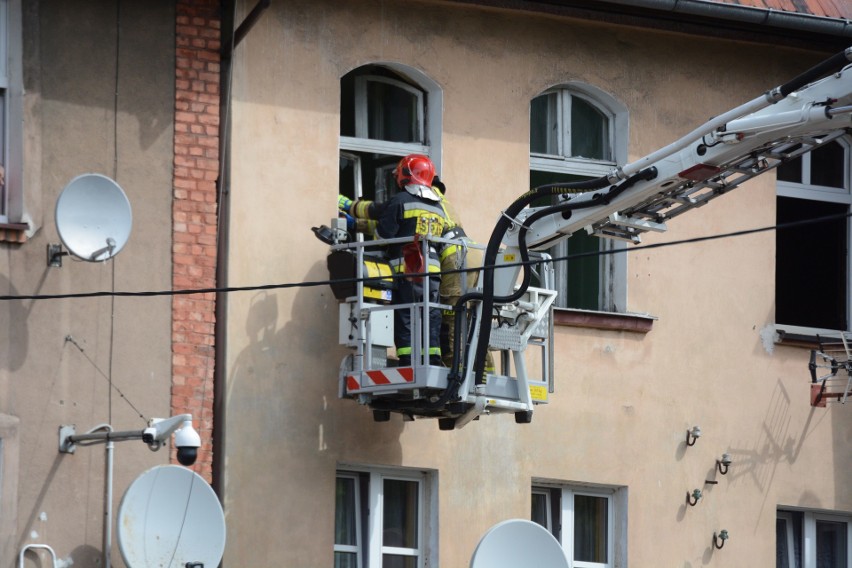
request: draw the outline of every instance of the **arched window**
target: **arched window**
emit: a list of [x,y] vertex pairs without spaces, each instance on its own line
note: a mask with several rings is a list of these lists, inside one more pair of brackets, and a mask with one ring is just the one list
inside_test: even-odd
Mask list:
[[340,192],[354,199],[360,197],[382,201],[389,199],[396,192],[391,173],[400,157],[412,153],[429,155],[440,172],[441,91],[436,83],[417,70],[400,64],[386,63],[366,65],[355,69],[341,78],[340,137]]
[[[619,163],[625,163],[627,152],[627,108],[605,92],[585,84],[569,83],[549,89],[532,99],[530,106],[530,186],[535,187],[546,184],[582,180],[607,174]],[[554,263],[559,296],[557,302],[560,307],[619,312],[626,312],[626,259],[624,254],[611,254],[602,256],[592,255]],[[551,256],[558,258],[584,253],[622,248],[623,243],[602,239],[580,232],[554,246],[550,251]]]

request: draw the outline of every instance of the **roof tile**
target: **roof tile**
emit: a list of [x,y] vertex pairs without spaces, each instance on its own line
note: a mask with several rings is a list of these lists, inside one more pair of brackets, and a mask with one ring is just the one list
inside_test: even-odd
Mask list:
[[708,0],[716,3],[735,4],[763,9],[778,10],[831,18],[844,19],[852,19],[852,1],[848,0]]

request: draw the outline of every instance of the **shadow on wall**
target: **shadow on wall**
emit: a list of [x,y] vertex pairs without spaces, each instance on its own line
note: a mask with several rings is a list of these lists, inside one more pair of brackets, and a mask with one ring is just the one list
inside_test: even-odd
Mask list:
[[[801,431],[797,433],[792,431],[792,419],[790,410],[792,402],[789,394],[779,378],[768,400],[766,411],[758,434],[751,447],[738,448],[732,447],[730,453],[735,465],[728,475],[733,481],[748,479],[764,494],[764,502],[761,511],[766,504],[766,498],[769,494],[768,488],[772,485],[778,466],[783,463],[792,464],[796,462],[805,441],[824,417],[816,414],[817,424],[812,424],[815,417],[815,408],[811,407]],[[794,404],[803,404],[808,401],[798,401]]]
[[[41,95],[47,100],[56,100],[85,109],[114,109],[116,89],[120,93],[117,110],[120,115],[132,117],[137,123],[139,147],[145,150],[157,143],[171,128],[173,111],[174,44],[175,8],[169,0],[158,0],[141,3],[84,1],[76,3],[72,8],[62,0],[43,0],[39,12],[41,60],[52,62],[51,71],[42,75]],[[86,41],[68,42],[68,37],[84,38]]]
[[[231,443],[229,452],[247,452],[246,458],[256,463],[258,442],[276,448],[275,462],[290,458],[301,463],[307,454],[325,455],[334,461],[343,447],[375,445],[380,450],[383,463],[397,463],[402,458],[398,439],[403,427],[402,420],[374,425],[371,413],[355,401],[338,399],[340,363],[348,352],[337,346],[338,303],[327,286],[300,288],[293,294],[290,319],[279,329],[279,301],[285,296],[281,293],[262,291],[252,297],[245,325],[249,345],[238,355],[228,380],[228,422],[229,438],[251,436],[251,445]],[[324,261],[315,265],[304,278],[305,282],[328,279]],[[363,436],[369,428],[371,436]]]
[[[27,358],[29,333],[28,326],[29,309],[25,306],[22,300],[0,301],[0,339],[0,369],[8,371],[16,371],[23,365]],[[12,296],[17,295],[19,292],[6,276],[0,274],[0,294]],[[4,400],[10,400],[7,396]]]

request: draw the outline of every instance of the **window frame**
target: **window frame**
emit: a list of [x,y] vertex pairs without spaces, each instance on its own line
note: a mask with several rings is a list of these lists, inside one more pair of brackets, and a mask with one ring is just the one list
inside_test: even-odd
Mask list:
[[[589,177],[598,177],[608,174],[620,163],[625,163],[627,158],[628,126],[629,113],[626,106],[607,93],[593,86],[578,82],[567,82],[546,89],[530,99],[530,113],[532,113],[532,100],[540,96],[558,92],[557,110],[559,139],[556,143],[561,155],[546,154],[530,152],[530,171],[544,172]],[[592,310],[571,307],[567,305],[567,264],[563,262],[554,264],[557,286],[560,293],[556,301],[556,308],[607,313],[627,313],[627,254],[612,252],[626,250],[626,243],[603,238],[599,249],[606,253],[600,257],[598,278],[599,286],[597,308]],[[607,131],[610,159],[598,160],[570,156],[570,118],[572,98],[579,98],[602,114],[607,120]],[[564,239],[548,251],[554,258],[567,256],[567,245]]]
[[[533,479],[531,494],[545,494],[547,511],[553,510],[554,492],[558,492],[559,502],[559,517],[555,520],[548,512],[548,529],[561,545],[570,561],[573,568],[621,568],[627,566],[627,487],[604,486],[589,484],[566,483]],[[603,563],[574,560],[574,499],[577,495],[605,498],[607,502],[607,562]]]
[[[437,524],[437,475],[434,471],[402,468],[372,467],[346,464],[337,468],[335,482],[340,478],[356,478],[356,491],[359,495],[363,493],[367,495],[366,504],[355,498],[362,510],[356,511],[356,532],[360,550],[357,554],[357,568],[381,566],[384,555],[412,556],[417,558],[417,568],[428,568],[428,558],[437,558],[437,532],[434,528]],[[384,519],[384,480],[412,481],[417,483],[418,512],[417,517],[417,548],[397,547],[385,546],[383,541]],[[351,548],[343,549],[344,545],[334,544],[334,552],[352,552]],[[360,484],[367,483],[366,491]]]
[[[790,509],[785,508],[776,510],[776,519],[784,518],[787,522],[787,529],[786,534],[788,551],[792,551],[788,559],[791,568],[816,568],[817,564],[816,550],[817,542],[817,524],[821,521],[845,523],[846,527],[846,566],[852,566],[852,516],[835,512],[810,510]],[[801,544],[802,566],[796,566],[793,553],[794,547],[794,540],[801,537]],[[793,534],[793,514],[802,514],[801,535]],[[779,543],[776,542],[776,550]]]
[[[419,88],[399,80],[388,77],[384,77],[377,75],[357,75],[355,79],[354,103],[355,107],[355,137],[359,139],[373,139],[369,137],[369,83],[383,83],[396,87],[413,95],[417,101],[416,117],[417,129],[420,136],[420,144],[426,145],[424,92]],[[415,141],[402,144],[415,143]]]
[[0,0],[0,59],[4,63],[5,71],[0,67],[0,89],[3,93],[2,120],[0,127],[0,159],[5,170],[5,186],[0,192],[0,226],[5,225],[28,224],[31,231],[34,227],[26,214],[23,191],[23,59],[22,11],[21,0]]
[[17,526],[16,522],[17,516],[18,486],[20,466],[20,419],[8,414],[0,413],[0,550],[10,550],[16,536]]
[[[776,520],[782,518],[785,522],[785,538],[787,542],[787,560],[789,568],[796,568],[794,538],[795,540],[793,514],[789,511],[779,511],[776,516]],[[776,541],[776,562],[777,560],[777,548],[778,544]]]
[[[843,177],[845,188],[816,185],[810,183],[812,152],[808,152],[800,156],[802,169],[802,183],[776,180],[776,198],[781,197],[845,205],[852,213],[852,138],[844,136],[832,141],[841,145],[844,150]],[[782,340],[785,334],[800,336],[813,337],[844,331],[852,331],[852,301],[847,300],[845,319],[847,329],[843,330],[795,325],[777,321],[777,313],[774,325],[776,332],[780,332],[778,340]],[[847,298],[852,298],[852,250],[852,219],[847,219],[846,249],[847,247],[845,274]]]
[[350,479],[354,481],[355,532],[355,545],[340,544],[335,541],[333,549],[336,554],[338,552],[350,554],[354,553],[356,558],[356,566],[363,566],[362,534],[361,497],[361,478],[357,473],[351,472],[339,472],[336,473],[335,484],[338,479]]
[[[443,121],[443,91],[440,85],[422,72],[412,67],[394,62],[380,61],[359,66],[348,71],[340,78],[363,67],[383,67],[408,80],[410,83],[367,73],[354,78],[356,83],[353,103],[355,107],[356,136],[339,135],[339,151],[357,152],[401,156],[416,153],[428,155],[435,165],[437,173],[441,171],[442,125]],[[371,139],[367,137],[368,120],[368,103],[366,93],[367,80],[377,80],[398,86],[404,85],[406,90],[419,90],[424,97],[420,98],[418,113],[422,121],[421,130],[423,138],[421,143],[408,143]],[[364,81],[358,81],[364,76]]]

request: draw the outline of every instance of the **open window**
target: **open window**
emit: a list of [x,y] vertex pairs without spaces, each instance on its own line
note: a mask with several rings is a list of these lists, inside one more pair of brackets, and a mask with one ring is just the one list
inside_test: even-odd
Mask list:
[[397,64],[374,64],[360,67],[341,77],[340,138],[340,193],[352,199],[363,198],[381,202],[390,199],[396,190],[391,173],[401,157],[413,153],[428,155],[440,170],[441,91],[436,83],[415,69]]
[[[776,232],[776,306],[775,317],[776,325],[810,334],[826,330],[845,331],[850,329],[850,268],[849,247],[852,240],[848,215],[852,201],[850,190],[850,142],[845,139],[840,139],[780,165],[777,171],[777,223],[783,227]],[[787,224],[809,221],[815,219],[824,219],[818,222],[786,227]]]
[[[591,86],[573,83],[549,89],[531,100],[530,108],[530,187],[593,178],[609,173],[619,161],[624,162],[626,157],[627,125],[627,108],[605,93]],[[548,250],[554,258],[569,258],[554,263],[559,307],[615,312],[626,312],[626,256],[622,254],[598,255],[594,253],[624,248],[624,244],[579,232]]]

